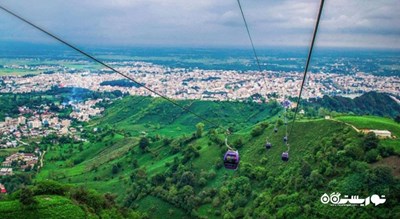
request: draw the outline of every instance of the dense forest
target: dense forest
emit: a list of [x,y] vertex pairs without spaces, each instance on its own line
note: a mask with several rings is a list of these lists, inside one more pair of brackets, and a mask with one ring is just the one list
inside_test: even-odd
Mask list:
[[400,104],[393,99],[390,95],[383,93],[373,92],[369,92],[353,99],[345,97],[339,96],[329,96],[325,95],[322,99],[310,99],[309,102],[304,102],[304,105],[310,108],[309,110],[316,114],[319,109],[324,108],[330,111],[342,112],[347,113],[353,113],[357,115],[369,115],[386,116],[394,118],[400,114]]

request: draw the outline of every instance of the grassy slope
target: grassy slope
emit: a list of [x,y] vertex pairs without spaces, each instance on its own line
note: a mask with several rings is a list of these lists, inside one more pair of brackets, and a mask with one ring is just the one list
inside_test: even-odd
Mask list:
[[[202,121],[200,119],[190,114],[184,112],[179,108],[164,100],[157,98],[147,98],[130,96],[116,102],[109,108],[105,112],[105,116],[94,121],[93,125],[98,124],[101,126],[107,124],[119,128],[124,129],[134,135],[138,135],[143,131],[154,134],[155,133],[173,137],[193,132],[197,123]],[[263,120],[274,115],[277,111],[271,112],[271,108],[266,104],[245,104],[237,102],[189,101],[179,101],[179,104],[219,125],[237,127],[238,130],[242,128]],[[210,128],[210,124],[206,124],[206,128]]]
[[[304,154],[308,154],[316,145],[322,139],[327,136],[331,136],[335,133],[341,131],[345,126],[339,123],[320,120],[322,121],[299,122],[295,123],[295,126],[289,140],[290,145],[290,149],[289,153],[291,161],[298,162],[302,159]],[[270,165],[278,167],[285,167],[281,165],[291,165],[291,162],[286,163],[281,163],[281,153],[285,151],[287,147],[284,146],[283,137],[286,129],[282,126],[278,131],[278,133],[271,135],[273,127],[268,128],[263,136],[256,139],[249,139],[249,145],[256,145],[259,147],[244,147],[244,152],[242,156],[245,161],[252,163],[258,163],[262,158],[267,157],[268,161],[267,165]],[[270,136],[273,147],[266,153],[264,147],[265,139]]]
[[[123,139],[121,135],[117,135],[112,138],[104,140],[107,142],[116,142],[108,147],[103,143],[86,144],[83,151],[79,153],[76,151],[70,160],[78,159],[83,161],[83,162],[69,167],[64,161],[47,162],[45,166],[37,176],[37,180],[44,180],[50,178],[54,178],[64,182],[85,185],[95,188],[103,192],[111,191],[120,195],[124,193],[124,183],[119,179],[110,177],[111,168],[116,162],[120,161],[127,164],[127,157],[125,157],[128,151],[137,143],[136,139],[132,138]],[[49,159],[58,154],[62,147],[60,148],[54,148],[48,151],[46,158]],[[125,171],[122,171],[120,176],[124,176]],[[97,167],[96,172],[92,169]],[[94,180],[96,176],[99,180]],[[119,188],[116,190],[111,188]]]
[[390,119],[381,117],[373,116],[343,116],[335,118],[335,119],[346,122],[352,124],[358,128],[363,129],[380,129],[385,130],[385,129],[390,131],[395,135],[399,137],[400,137],[400,124],[397,123]]
[[8,201],[4,201],[0,202],[0,218],[29,219],[44,218],[42,219],[51,218],[97,218],[92,215],[87,215],[87,213],[69,199],[65,197],[57,196],[51,196],[47,195],[45,196],[36,196],[35,198],[38,203],[33,210],[24,208],[18,200]]
[[[102,142],[85,144],[83,152],[75,151],[69,161],[80,159],[84,161],[76,165],[67,165],[65,161],[57,161],[53,162],[48,160],[67,150],[69,145],[64,145],[60,147],[54,147],[48,151],[46,165],[37,176],[37,180],[44,180],[50,178],[64,182],[90,186],[102,192],[112,192],[119,195],[121,201],[129,187],[128,181],[132,168],[132,160],[137,159],[140,166],[145,166],[150,176],[166,170],[165,163],[173,161],[175,156],[182,156],[182,154],[172,156],[169,154],[170,148],[155,144],[151,148],[152,153],[142,154],[137,147],[137,139],[117,135],[112,139],[103,139]],[[195,126],[200,120],[165,101],[157,98],[147,98],[130,96],[114,103],[112,107],[106,110],[105,116],[93,122],[93,126],[107,124],[125,130],[133,135],[138,135],[143,131],[153,135],[157,133],[164,136],[173,137],[189,134],[195,131]],[[208,101],[197,101],[193,103],[189,101],[181,101],[180,104],[187,106],[192,110],[219,124],[242,124],[241,128],[251,125],[272,113],[267,105],[253,104],[246,104],[234,102],[223,102],[219,103]],[[110,174],[113,165],[118,163],[122,165],[120,172],[114,176]],[[209,153],[205,147],[202,151]],[[208,156],[216,156],[215,152]],[[131,149],[135,154],[131,155]],[[93,167],[97,167],[94,172]]]
[[[176,156],[183,157],[182,153],[171,155],[169,146],[164,146],[158,142],[150,144],[150,153],[143,154],[137,146],[138,139],[133,137],[126,137],[117,134],[113,137],[108,136],[99,143],[86,143],[82,152],[75,151],[70,159],[83,159],[84,161],[71,167],[66,165],[65,161],[46,161],[46,165],[36,178],[42,180],[50,177],[60,181],[83,185],[96,189],[102,192],[110,192],[118,195],[117,201],[123,201],[131,187],[130,175],[133,171],[132,161],[137,160],[140,167],[144,167],[148,177],[164,172],[169,168],[164,164],[172,162]],[[215,107],[209,118],[213,119],[226,113],[226,118],[243,124],[242,129],[232,135],[229,140],[230,144],[240,137],[246,144],[240,149],[241,159],[241,169],[247,164],[266,172],[269,177],[285,177],[299,171],[300,162],[312,154],[315,148],[330,142],[332,137],[346,129],[346,125],[339,122],[327,120],[312,120],[296,122],[289,140],[291,146],[290,153],[290,162],[285,163],[280,160],[280,154],[288,149],[283,145],[284,126],[280,127],[277,134],[272,134],[273,127],[269,126],[262,135],[255,138],[251,137],[251,122],[244,122],[246,116],[242,114],[233,106],[222,106],[216,103],[200,103],[190,106],[200,113],[206,113],[211,111],[207,107]],[[118,128],[127,130],[134,134],[145,130],[150,134],[157,133],[172,137],[184,133],[188,134],[194,131],[194,124],[199,120],[169,107],[163,101],[146,99],[140,100],[131,97],[115,104],[112,110],[107,110],[107,115],[96,122],[114,125]],[[214,166],[217,161],[221,162],[225,147],[221,148],[210,141],[211,140],[206,136],[191,142],[184,147],[192,145],[199,148],[200,156],[192,161],[195,172],[215,170],[217,177],[208,181],[204,189],[221,187],[226,183],[226,179],[238,177],[238,171],[227,171],[222,168],[218,170]],[[147,210],[152,218],[161,218],[166,216],[171,208],[174,217],[182,217],[186,214],[180,209],[161,199],[153,196],[146,196],[138,202],[139,210]],[[215,217],[213,207],[209,204],[204,204],[197,209],[198,213],[211,218]],[[253,182],[253,191],[257,192],[272,191],[274,186],[268,187],[260,183]],[[67,146],[65,145],[48,151],[46,159],[56,156],[61,151],[65,151]],[[359,136],[354,130],[347,128],[353,142],[360,142]],[[381,122],[375,122],[381,126],[391,130],[394,126],[383,118]],[[264,144],[268,136],[273,144],[272,150],[265,151]],[[118,163],[122,166],[117,174],[111,174],[112,167]],[[356,117],[340,117],[339,119],[348,122],[354,120],[358,121]],[[181,116],[170,118],[174,116],[165,117],[171,113],[177,113]],[[229,115],[229,111],[237,111],[235,117]],[[262,110],[263,117],[268,114],[268,110]],[[373,117],[373,121],[381,121],[377,118]],[[170,120],[163,122],[162,117]],[[256,109],[251,113],[258,113]],[[160,126],[156,129],[156,122]],[[389,126],[384,126],[385,122]],[[245,108],[249,106],[240,106]]]
[[388,130],[392,132],[392,135],[396,136],[396,139],[385,139],[381,140],[381,144],[392,147],[396,150],[394,151],[400,152],[400,124],[397,123],[390,119],[381,117],[373,116],[341,116],[334,119],[348,123],[353,125],[359,129],[369,129]]
[[[180,152],[172,157],[169,153],[170,147],[154,144],[150,147],[153,153],[157,152],[159,156],[154,156],[149,153],[143,155],[133,141],[132,144],[124,144],[120,143],[107,147],[99,147],[95,150],[89,147],[74,156],[87,156],[85,161],[73,167],[69,167],[57,162],[56,163],[48,162],[42,172],[38,175],[38,179],[45,179],[49,176],[49,172],[56,172],[60,181],[84,185],[98,190],[102,192],[111,192],[118,195],[118,200],[122,201],[130,187],[130,183],[129,176],[133,169],[131,166],[132,159],[137,159],[141,167],[145,167],[149,177],[167,170],[165,163],[172,161],[175,156],[181,156]],[[231,142],[238,138],[244,139],[246,143],[240,150],[242,163],[240,165],[250,164],[256,166],[266,167],[273,166],[270,170],[272,174],[278,174],[287,167],[299,165],[298,164],[305,154],[309,154],[314,147],[324,136],[331,135],[343,129],[345,125],[339,122],[319,120],[321,121],[303,122],[299,122],[295,124],[295,128],[291,139],[290,162],[284,164],[280,159],[281,153],[287,149],[283,145],[282,138],[284,131],[283,125],[280,129],[278,133],[272,135],[271,140],[273,144],[273,148],[266,153],[264,146],[265,138],[271,135],[273,126],[271,126],[265,130],[264,134],[256,138],[250,138],[250,130],[232,135]],[[193,167],[197,171],[214,169],[215,161],[221,159],[225,148],[221,148],[214,144],[208,145],[209,140],[208,137],[203,137],[189,144],[197,146],[201,146],[200,153],[200,157],[193,161]],[[152,205],[144,204],[152,200],[157,206],[157,210],[151,211],[151,216],[158,218],[166,214],[170,208],[174,210],[174,217],[183,214],[182,210],[173,207],[168,203],[156,197],[148,196],[139,202],[139,210],[146,210],[150,209]],[[224,184],[225,177],[232,177],[237,176],[237,172],[227,171],[223,169],[216,170],[217,174],[216,178],[208,182],[206,188],[219,187]],[[118,162],[122,164],[122,171],[112,177],[111,170],[113,165]],[[212,216],[208,210],[209,204],[199,207],[199,213],[205,215]],[[131,147],[135,153],[117,153],[120,150],[125,147]],[[89,167],[94,164],[98,165],[98,171],[92,171]],[[266,164],[260,164],[260,160],[264,158],[268,160]],[[263,187],[256,187],[255,191],[262,191]],[[50,158],[55,151],[49,151],[48,155]],[[120,139],[120,142],[131,141],[126,139]],[[116,153],[114,159],[108,158]],[[91,150],[91,154],[86,152]],[[98,176],[98,180],[93,179]]]

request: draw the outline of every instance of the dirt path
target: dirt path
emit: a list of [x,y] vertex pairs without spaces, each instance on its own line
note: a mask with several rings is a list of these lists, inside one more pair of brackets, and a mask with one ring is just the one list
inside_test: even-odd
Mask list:
[[43,166],[43,159],[46,152],[47,151],[44,151],[41,157],[40,162],[40,168],[44,167]]
[[332,118],[329,118],[331,119],[327,119],[329,120],[341,123],[345,124],[351,127],[357,132],[361,132],[362,131],[358,129],[353,125],[352,124],[337,120],[336,120]]
[[17,141],[24,145],[29,145],[29,144],[22,141],[18,139],[16,139]]

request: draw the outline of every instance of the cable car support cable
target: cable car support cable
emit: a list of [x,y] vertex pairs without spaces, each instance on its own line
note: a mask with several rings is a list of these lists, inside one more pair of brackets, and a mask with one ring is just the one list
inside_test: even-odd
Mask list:
[[[237,0],[238,5],[242,16],[243,22],[244,22],[248,37],[250,41],[252,48],[256,61],[260,74],[262,73],[262,69],[260,63],[259,58],[256,51],[251,34],[249,30],[249,29],[244,13],[241,5],[240,0]],[[265,79],[266,78],[262,76],[265,85],[265,89],[267,93],[267,84]]]
[[17,18],[27,24],[42,32],[65,45],[81,54],[116,73],[133,82],[154,94],[162,98],[185,111],[206,122],[214,126],[219,127],[220,125],[206,118],[179,104],[173,100],[154,90],[148,87],[144,84],[139,82],[134,78],[119,71],[107,64],[77,47],[64,40],[50,32],[40,27],[24,18],[8,9],[0,5],[0,9]]
[[321,16],[323,8],[324,2],[324,0],[321,0],[321,1],[317,18],[314,29],[311,44],[309,50],[305,68],[302,81],[300,90],[297,101],[297,105],[296,105],[294,117],[292,121],[290,130],[288,134],[290,135],[292,133],[297,114],[298,114],[299,108],[300,103],[303,90],[306,79],[309,66],[313,49],[315,42],[316,37]]

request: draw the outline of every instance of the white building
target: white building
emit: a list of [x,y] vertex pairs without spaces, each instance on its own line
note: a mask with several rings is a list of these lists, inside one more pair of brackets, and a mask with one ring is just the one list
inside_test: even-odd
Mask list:
[[13,171],[12,168],[1,168],[0,171],[0,176],[11,175],[13,175]]
[[366,134],[371,132],[375,134],[378,138],[391,138],[392,136],[390,131],[386,130],[376,130],[368,129],[364,129],[360,131]]

